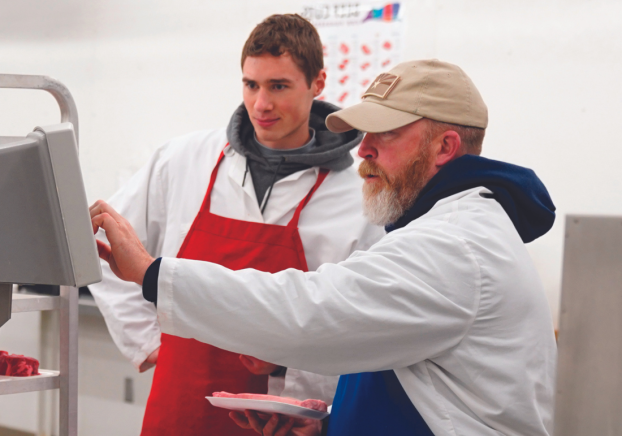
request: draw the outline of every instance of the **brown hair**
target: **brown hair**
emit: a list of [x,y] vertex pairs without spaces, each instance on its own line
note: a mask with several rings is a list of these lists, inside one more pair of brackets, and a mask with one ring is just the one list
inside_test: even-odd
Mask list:
[[485,134],[485,129],[476,127],[465,126],[437,121],[429,119],[429,125],[425,144],[430,142],[439,135],[447,131],[455,131],[461,137],[461,149],[467,154],[480,155]]
[[289,53],[295,63],[304,74],[309,88],[314,80],[323,68],[323,53],[322,44],[318,32],[312,24],[298,14],[276,14],[267,18],[253,29],[243,48],[241,60],[242,68],[247,56],[258,56],[267,53],[277,57],[285,53]]

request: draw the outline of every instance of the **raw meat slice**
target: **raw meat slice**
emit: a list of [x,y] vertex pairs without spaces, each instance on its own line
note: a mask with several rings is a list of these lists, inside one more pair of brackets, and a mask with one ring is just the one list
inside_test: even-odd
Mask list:
[[36,359],[20,355],[10,355],[5,352],[0,352],[0,375],[22,377],[40,375],[38,371],[39,363]]
[[326,412],[327,410],[327,405],[324,401],[315,399],[308,399],[301,402],[300,406],[303,407],[315,410]]
[[211,395],[215,397],[236,398],[260,400],[272,401],[289,404],[315,410],[326,412],[327,410],[327,406],[325,402],[321,400],[310,399],[302,401],[292,398],[258,394],[250,394],[246,393],[240,394],[233,394],[226,392],[215,392]]
[[224,392],[214,392],[212,395],[215,397],[238,398],[247,399],[251,399],[273,401],[295,405],[300,405],[301,401],[293,398],[274,396],[270,395],[245,393],[239,394],[234,394],[222,391]]

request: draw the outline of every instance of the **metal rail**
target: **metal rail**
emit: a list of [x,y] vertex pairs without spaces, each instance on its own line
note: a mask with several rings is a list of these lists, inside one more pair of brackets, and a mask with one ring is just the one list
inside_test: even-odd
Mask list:
[[25,294],[13,294],[12,303],[12,313],[17,313],[37,311],[54,310],[60,309],[60,296],[52,296]]
[[61,114],[61,122],[69,122],[73,124],[77,144],[79,144],[79,124],[77,108],[70,92],[61,82],[48,76],[30,75],[0,74],[0,88],[15,89],[26,89],[41,90],[49,92],[56,100],[60,108]]

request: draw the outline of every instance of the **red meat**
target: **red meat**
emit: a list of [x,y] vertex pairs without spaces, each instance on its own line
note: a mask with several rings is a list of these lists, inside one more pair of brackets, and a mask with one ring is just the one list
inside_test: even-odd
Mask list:
[[215,397],[236,398],[251,399],[272,401],[289,404],[325,412],[327,411],[327,407],[326,403],[320,400],[309,399],[302,401],[292,398],[258,394],[233,394],[226,392],[215,392],[211,395]]
[[38,371],[39,363],[36,359],[20,355],[10,355],[5,352],[0,352],[0,375],[22,377],[40,375]]
[[303,407],[324,412],[327,412],[327,405],[324,401],[315,399],[308,399],[301,402],[299,406]]

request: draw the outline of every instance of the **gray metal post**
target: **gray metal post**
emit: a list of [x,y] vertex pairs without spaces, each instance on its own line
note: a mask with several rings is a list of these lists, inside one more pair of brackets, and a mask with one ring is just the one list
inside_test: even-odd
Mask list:
[[[40,368],[59,368],[60,350],[60,341],[59,326],[60,310],[46,310],[40,312],[41,316],[41,338],[39,356]],[[50,436],[58,434],[59,422],[59,390],[39,390],[38,407],[38,427],[37,436]],[[58,309],[60,309],[60,297],[58,300]]]
[[60,306],[60,386],[59,407],[60,417],[59,424],[60,436],[77,436],[78,375],[78,289],[73,287],[61,286],[60,293],[61,302]]

